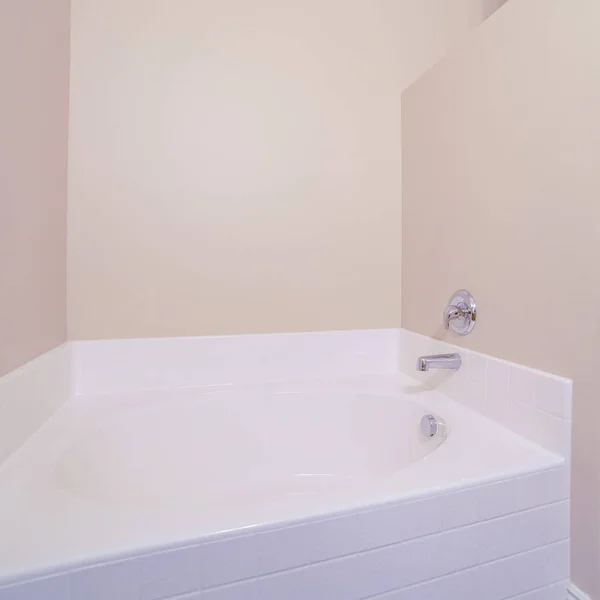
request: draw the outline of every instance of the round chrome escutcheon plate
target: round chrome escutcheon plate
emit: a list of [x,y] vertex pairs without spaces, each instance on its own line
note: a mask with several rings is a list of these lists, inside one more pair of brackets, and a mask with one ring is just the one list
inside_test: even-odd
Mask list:
[[449,306],[454,306],[460,309],[462,314],[449,322],[450,328],[456,333],[460,335],[468,335],[476,325],[477,311],[475,300],[469,291],[462,289],[454,293],[449,302]]

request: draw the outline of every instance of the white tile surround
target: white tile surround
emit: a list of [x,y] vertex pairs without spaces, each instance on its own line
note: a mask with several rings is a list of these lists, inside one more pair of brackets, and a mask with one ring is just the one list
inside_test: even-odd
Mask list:
[[[399,363],[401,372],[410,374],[419,381],[474,410],[522,436],[559,455],[570,458],[571,438],[572,382],[567,379],[475,352],[406,330],[400,330]],[[435,371],[420,373],[415,370],[415,357],[423,355],[456,352],[461,355],[464,362],[458,371]]]
[[[500,600],[535,591],[542,600],[564,600],[568,576],[569,501],[565,470],[560,468],[541,473],[413,502],[381,507],[376,510],[183,548],[78,570],[0,590],[1,600],[85,600],[225,599],[229,600],[276,599],[294,600],[383,598],[388,599],[432,600],[442,598]],[[471,510],[450,510],[456,503]]]
[[[332,518],[308,518],[302,523],[229,534],[217,540],[201,540],[188,546],[122,558],[113,562],[72,569],[33,580],[24,579],[0,588],[0,600],[357,600],[369,598],[387,600],[566,600],[569,571],[569,457],[571,386],[567,380],[459,349],[465,360],[462,370],[451,374],[416,374],[414,367],[417,355],[455,350],[447,345],[406,331],[386,330],[171,340],[132,340],[77,343],[73,345],[73,380],[70,376],[71,362],[61,350],[61,375],[51,380],[32,377],[42,388],[23,383],[16,391],[10,376],[0,379],[0,432],[3,440],[13,415],[34,414],[27,426],[30,434],[70,395],[71,380],[75,394],[85,394],[350,376],[359,373],[392,374],[399,369],[568,460],[534,473],[401,502],[381,504]],[[22,426],[5,450],[6,456],[26,439]],[[49,402],[39,389],[51,390]],[[40,410],[32,410],[37,398]]]

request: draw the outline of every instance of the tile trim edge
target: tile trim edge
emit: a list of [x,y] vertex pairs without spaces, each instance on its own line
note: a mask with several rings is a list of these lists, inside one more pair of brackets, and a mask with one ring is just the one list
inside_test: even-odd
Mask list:
[[578,587],[573,584],[571,584],[568,589],[568,600],[592,600],[590,596],[582,591]]

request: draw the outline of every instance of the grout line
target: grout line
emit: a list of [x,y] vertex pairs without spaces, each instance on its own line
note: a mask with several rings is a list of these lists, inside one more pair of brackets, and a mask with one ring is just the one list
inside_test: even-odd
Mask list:
[[[370,596],[366,596],[361,600],[385,600],[386,595],[405,589],[416,588],[426,583],[434,582],[459,573],[465,573],[469,571],[475,571],[479,568],[515,558],[566,542],[570,538],[565,538],[533,548],[506,556],[453,571],[428,579],[424,579],[403,587],[393,589]],[[272,573],[268,573],[251,577],[246,577],[222,584],[200,589],[182,596],[176,596],[165,600],[187,600],[199,592],[210,592],[252,582],[258,582],[285,574],[295,572],[309,571],[313,566],[336,562],[360,555],[366,552],[356,552],[342,557],[337,557],[331,560],[321,561]],[[528,590],[519,595],[526,594],[537,589],[544,589],[563,580],[558,579],[533,590]],[[518,600],[518,596],[511,596],[501,600],[510,600],[514,598]]]
[[[401,590],[409,590],[421,586],[426,583],[432,583],[457,574],[471,571],[475,571],[481,567],[518,557],[544,549],[559,544],[563,543],[569,539],[567,538],[515,554],[504,557],[462,569],[456,570],[434,578],[424,580],[411,585],[392,589],[382,593],[365,597],[361,600],[385,600],[385,596]],[[534,588],[521,593],[519,595],[501,599],[504,600],[518,600],[519,596],[530,593],[534,591],[541,590],[556,584],[562,581],[562,579],[558,579],[542,586],[538,588]]]

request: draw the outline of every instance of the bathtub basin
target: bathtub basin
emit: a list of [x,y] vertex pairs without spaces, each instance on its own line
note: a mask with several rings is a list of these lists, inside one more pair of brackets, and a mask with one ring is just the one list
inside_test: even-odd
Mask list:
[[426,410],[424,405],[392,395],[332,391],[288,392],[226,390],[210,393],[185,393],[170,397],[142,398],[121,410],[113,411],[78,432],[57,461],[55,471],[56,485],[68,492],[93,500],[119,503],[154,503],[158,505],[209,507],[215,504],[260,503],[292,495],[303,495],[364,488],[390,477],[412,463],[421,460],[443,442],[444,434],[426,439],[420,432],[419,423]]
[[[74,397],[0,468],[0,587],[20,580],[163,551],[229,539],[285,528],[301,533],[301,524],[335,520],[345,515],[373,514],[387,505],[410,506],[415,500],[441,497],[454,491],[562,467],[565,461],[401,374],[351,377],[328,381],[117,393]],[[423,438],[419,426],[421,417],[431,412],[447,422],[447,437]],[[362,529],[352,534],[365,549],[390,542],[367,540]],[[438,523],[441,505],[434,503],[438,517],[426,519],[424,527]],[[327,549],[328,542],[310,542],[309,547]],[[301,538],[289,548],[303,548]],[[401,522],[410,525],[412,517],[405,516]],[[362,527],[362,517],[351,526]],[[381,530],[368,527],[371,536]]]

